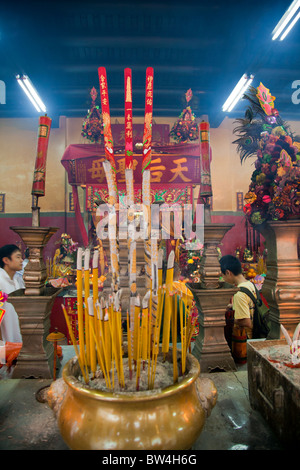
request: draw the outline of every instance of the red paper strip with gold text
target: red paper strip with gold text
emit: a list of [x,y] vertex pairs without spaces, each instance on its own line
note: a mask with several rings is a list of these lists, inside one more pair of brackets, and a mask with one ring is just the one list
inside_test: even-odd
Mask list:
[[111,164],[112,168],[116,173],[116,166],[114,156],[113,141],[111,128],[111,124],[109,103],[108,90],[106,70],[104,67],[99,67],[98,70],[99,81],[100,89],[100,93],[102,112],[104,131],[105,156]]
[[211,153],[210,142],[210,127],[208,122],[202,121],[200,124],[200,172],[201,176],[200,181],[200,188],[199,197],[211,197],[212,195],[211,177],[210,168]]
[[119,252],[118,243],[114,231],[115,224],[117,217],[116,210],[116,206],[118,203],[118,193],[116,179],[116,167],[114,155],[113,142],[111,126],[107,80],[106,71],[105,67],[99,67],[98,70],[101,102],[104,130],[105,157],[106,161],[103,162],[103,166],[105,173],[108,187],[110,208],[109,219],[110,220],[108,228],[109,235],[110,255],[112,274],[112,280],[111,285],[114,292],[118,291],[120,279]]
[[152,126],[153,104],[153,85],[154,73],[152,67],[148,67],[146,71],[146,85],[145,108],[144,124],[143,147],[143,153],[142,172],[144,172],[146,168],[150,165],[151,161],[151,155],[152,133]]
[[32,191],[32,195],[39,197],[45,195],[45,187],[46,167],[47,153],[52,119],[46,115],[44,116],[40,116],[39,121],[38,136],[37,153],[36,157],[34,173]]
[[133,169],[133,137],[132,114],[132,72],[130,68],[126,68],[124,71],[124,80],[125,102],[125,169]]

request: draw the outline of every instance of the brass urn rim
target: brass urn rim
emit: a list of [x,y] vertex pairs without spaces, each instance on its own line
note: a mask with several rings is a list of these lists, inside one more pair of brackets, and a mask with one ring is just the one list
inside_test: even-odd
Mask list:
[[180,382],[171,385],[163,389],[159,388],[151,390],[129,392],[123,391],[112,392],[88,388],[87,386],[72,374],[71,369],[79,368],[77,359],[70,359],[65,365],[62,372],[62,375],[65,382],[75,393],[92,398],[99,401],[114,402],[136,403],[138,401],[153,401],[171,396],[190,387],[199,378],[200,372],[200,365],[197,359],[193,355],[188,353],[186,357],[187,361],[187,366],[188,372],[185,377],[180,380]]

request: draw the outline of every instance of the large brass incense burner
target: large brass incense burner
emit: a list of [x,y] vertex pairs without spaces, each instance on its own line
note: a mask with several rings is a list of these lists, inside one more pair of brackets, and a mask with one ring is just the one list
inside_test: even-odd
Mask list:
[[190,449],[201,433],[206,420],[217,400],[217,392],[212,380],[205,378],[199,378],[200,366],[198,362],[192,355],[187,355],[187,373],[181,381],[164,389],[155,389],[148,391],[114,393],[89,389],[78,377],[80,370],[77,362],[74,358],[65,365],[63,372],[63,379],[53,382],[48,393],[48,402],[55,412],[62,437],[69,447],[74,450],[185,450]]

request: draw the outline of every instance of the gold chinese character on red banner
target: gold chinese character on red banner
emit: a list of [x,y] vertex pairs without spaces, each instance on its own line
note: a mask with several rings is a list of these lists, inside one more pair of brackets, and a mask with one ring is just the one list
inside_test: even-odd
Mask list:
[[38,137],[47,137],[48,133],[48,126],[44,125],[40,125],[39,128],[39,133]]
[[185,158],[179,158],[181,159],[173,160],[173,162],[177,165],[176,168],[169,170],[175,175],[168,181],[170,182],[174,181],[178,176],[182,181],[186,182],[190,182],[191,180],[184,175],[183,172],[188,172],[188,167],[186,166],[182,167],[181,164],[187,162],[187,159]]
[[106,160],[104,158],[100,158],[102,159],[93,160],[92,164],[92,168],[88,169],[88,173],[89,171],[91,174],[91,178],[97,180],[97,182],[101,183],[105,181],[106,177],[103,166],[102,162]]
[[166,168],[164,165],[159,165],[157,164],[161,163],[161,158],[155,158],[157,159],[152,159],[150,166],[150,173],[151,177],[150,182],[154,183],[155,182],[161,182],[161,179],[163,175],[163,171],[167,169]]
[[[119,176],[118,177],[118,182],[120,183],[124,183],[126,182],[125,173],[125,166],[126,168],[125,161],[125,156],[124,158],[118,159],[116,163],[117,163],[117,168],[116,172]],[[138,162],[135,158],[133,161],[133,169],[134,171],[138,164]]]

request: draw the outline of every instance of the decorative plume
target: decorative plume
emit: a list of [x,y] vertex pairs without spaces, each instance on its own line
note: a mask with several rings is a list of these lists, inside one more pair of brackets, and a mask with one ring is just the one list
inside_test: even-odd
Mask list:
[[266,114],[266,107],[261,99],[262,91],[268,90],[261,83],[259,88],[250,87],[246,94],[243,95],[243,99],[247,100],[250,104],[246,109],[244,118],[238,118],[233,122],[239,125],[232,130],[239,138],[232,142],[237,145],[237,150],[240,155],[241,163],[248,158],[256,155],[257,150],[259,150],[261,137],[263,132],[271,132],[274,127],[281,126],[287,134],[291,135],[289,125],[280,118],[278,111],[273,107],[272,109],[269,103],[273,104],[274,98],[268,92],[266,101],[268,105],[268,112],[271,114]]

